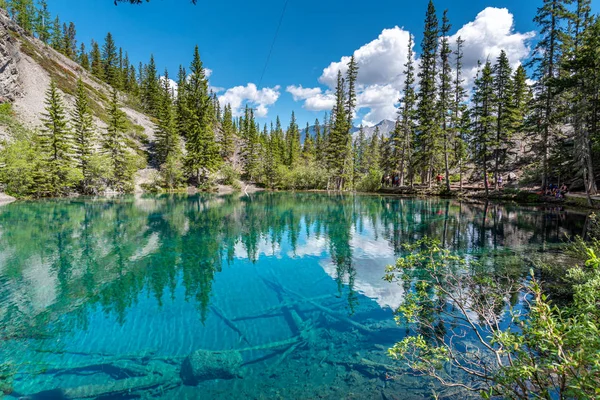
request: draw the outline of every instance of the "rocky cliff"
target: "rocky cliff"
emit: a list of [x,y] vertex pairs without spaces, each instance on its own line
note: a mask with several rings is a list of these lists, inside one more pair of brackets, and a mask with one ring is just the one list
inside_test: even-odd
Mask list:
[[[72,60],[59,53],[39,40],[26,34],[17,24],[10,19],[6,11],[0,9],[0,103],[10,102],[19,122],[29,129],[37,129],[41,124],[41,116],[44,111],[45,94],[51,79],[55,80],[68,108],[73,105],[77,79],[81,77],[88,90],[90,104],[95,116],[98,127],[103,129],[106,116],[105,109],[110,91],[110,87],[93,76]],[[143,146],[153,139],[154,125],[150,118],[143,113],[140,108],[127,98],[122,97],[123,109],[131,123],[130,138]],[[0,135],[10,136],[10,132],[0,124]]]

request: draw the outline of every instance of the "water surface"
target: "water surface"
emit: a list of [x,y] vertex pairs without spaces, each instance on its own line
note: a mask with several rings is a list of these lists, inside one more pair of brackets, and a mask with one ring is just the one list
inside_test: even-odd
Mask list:
[[[403,287],[382,281],[385,267],[402,254],[401,244],[413,242],[425,236],[436,237],[453,250],[470,257],[517,258],[556,251],[566,235],[581,234],[586,216],[556,208],[538,208],[491,204],[468,204],[449,200],[297,193],[261,193],[250,196],[159,196],[17,202],[0,208],[0,385],[12,393],[7,398],[130,398],[194,399],[199,398],[405,399],[431,398],[435,382],[403,372],[403,366],[387,358],[386,349],[406,335],[407,327],[395,324],[393,311],[403,299]],[[196,386],[182,383],[180,374],[183,359],[198,350],[240,354],[243,362],[233,379],[201,380]],[[457,393],[440,391],[449,399]]]

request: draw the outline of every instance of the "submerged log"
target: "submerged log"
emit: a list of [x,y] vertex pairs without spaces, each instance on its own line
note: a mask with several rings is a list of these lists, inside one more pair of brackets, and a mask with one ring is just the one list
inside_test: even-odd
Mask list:
[[162,387],[165,391],[181,385],[181,381],[176,374],[165,375],[153,374],[149,376],[129,378],[114,381],[110,383],[87,385],[71,388],[56,389],[42,392],[27,397],[34,400],[41,399],[55,399],[68,400],[107,397],[111,398],[146,390]]
[[240,351],[228,351],[224,352],[201,350],[196,351],[187,357],[182,364],[180,376],[184,384],[194,386],[198,385],[201,381],[217,379],[232,379],[241,377],[241,368],[243,361]]
[[261,277],[265,282],[269,286],[274,288],[274,290],[288,293],[296,297],[301,299],[303,301],[312,305],[319,310],[328,315],[340,321],[344,322],[361,331],[367,333],[373,333],[373,330],[359,323],[324,306],[310,299],[305,297],[294,291],[285,287],[279,283],[273,281],[265,277]]

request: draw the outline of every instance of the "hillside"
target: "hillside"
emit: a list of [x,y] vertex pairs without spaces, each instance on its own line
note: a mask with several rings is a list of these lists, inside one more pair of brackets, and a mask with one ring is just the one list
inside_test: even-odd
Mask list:
[[[28,130],[40,129],[44,106],[45,94],[50,85],[51,78],[55,81],[69,112],[73,105],[77,81],[80,77],[85,85],[98,131],[105,129],[107,120],[106,107],[109,98],[110,86],[100,81],[72,60],[59,53],[36,38],[28,35],[14,22],[9,17],[5,10],[0,9],[0,103],[11,103],[14,120],[11,125],[5,121],[0,121],[0,140],[6,139],[11,140],[15,133],[17,124]],[[145,154],[154,139],[155,126],[150,117],[143,113],[140,106],[126,96],[120,97],[121,107],[127,118],[127,142],[129,149]]]

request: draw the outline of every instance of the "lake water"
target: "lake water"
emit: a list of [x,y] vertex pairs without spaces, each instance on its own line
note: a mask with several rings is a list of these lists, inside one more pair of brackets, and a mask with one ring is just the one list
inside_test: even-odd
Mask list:
[[[445,398],[461,397],[454,392],[441,390],[431,380],[403,372],[402,365],[387,356],[387,349],[407,334],[407,326],[397,326],[392,313],[403,299],[403,287],[382,281],[386,266],[402,254],[401,245],[428,236],[438,238],[456,252],[478,258],[489,255],[527,260],[525,256],[555,252],[566,235],[582,234],[586,215],[555,208],[538,208],[491,204],[470,204],[447,200],[301,193],[260,193],[249,196],[160,196],[18,202],[0,207],[0,386],[8,393],[7,399],[136,398],[186,399],[408,399],[431,398],[435,389]],[[185,370],[186,358],[194,352],[194,372],[216,362],[220,368],[194,381]]]

